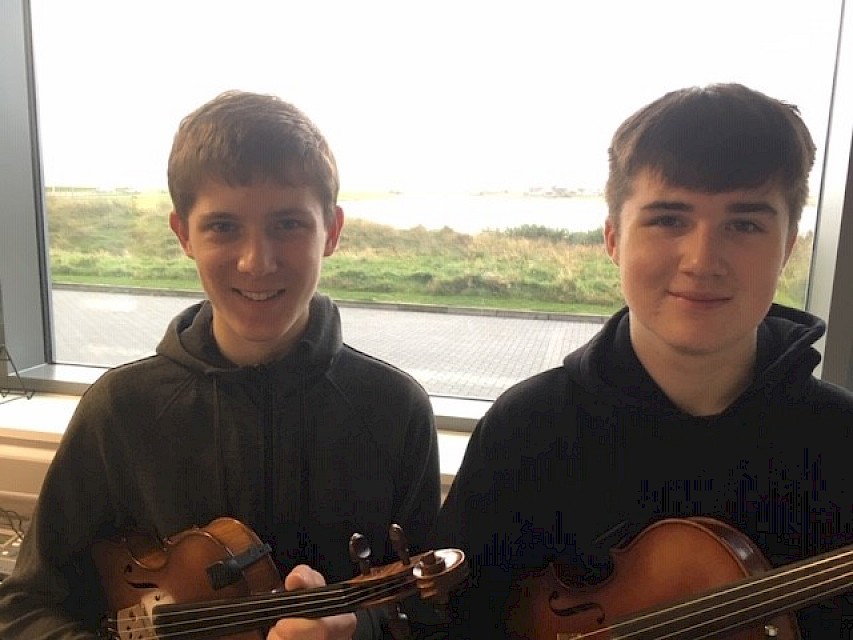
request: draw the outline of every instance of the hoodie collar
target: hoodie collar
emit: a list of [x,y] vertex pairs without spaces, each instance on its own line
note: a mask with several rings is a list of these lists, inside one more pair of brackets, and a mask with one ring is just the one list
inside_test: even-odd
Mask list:
[[213,338],[212,329],[213,308],[209,301],[203,301],[189,307],[173,319],[156,350],[158,354],[168,358],[189,369],[208,376],[213,375],[226,379],[235,376],[242,377],[249,371],[262,370],[271,375],[275,383],[288,386],[309,380],[323,374],[329,367],[342,345],[340,318],[337,307],[327,296],[317,293],[310,302],[309,319],[304,335],[292,351],[278,360],[264,365],[245,367],[234,365],[221,354]]
[[[680,413],[643,367],[634,351],[630,338],[630,317],[627,306],[612,316],[589,342],[566,357],[563,364],[571,380],[595,394],[612,402]],[[781,384],[796,384],[809,377],[820,360],[820,355],[811,345],[825,333],[825,325],[822,320],[804,311],[773,304],[758,329],[756,372],[753,382],[743,395],[750,394],[759,388],[766,388]]]

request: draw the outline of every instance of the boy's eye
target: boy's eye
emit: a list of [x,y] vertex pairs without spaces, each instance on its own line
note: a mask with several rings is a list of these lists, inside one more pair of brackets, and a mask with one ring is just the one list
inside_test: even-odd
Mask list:
[[216,233],[227,233],[232,231],[237,227],[234,223],[226,221],[213,221],[208,225],[208,229]]
[[740,220],[736,221],[733,221],[730,225],[732,229],[738,232],[753,233],[759,232],[763,229],[757,224],[749,220]]
[[676,216],[672,215],[662,215],[652,218],[649,222],[650,226],[669,227],[675,227],[680,225],[681,223],[680,219]]
[[300,229],[306,226],[306,221],[299,217],[285,217],[274,220],[273,229],[280,232],[288,232]]

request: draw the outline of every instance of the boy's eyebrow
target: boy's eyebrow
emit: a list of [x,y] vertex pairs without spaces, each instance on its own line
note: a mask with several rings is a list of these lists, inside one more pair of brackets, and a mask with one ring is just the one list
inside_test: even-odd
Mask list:
[[655,200],[641,207],[642,211],[691,211],[695,208],[687,203],[676,200]]
[[274,210],[275,211],[269,212],[273,215],[304,215],[311,216],[312,212],[307,208],[296,205]]
[[200,217],[223,217],[234,216],[235,214],[227,210],[213,209],[215,210],[203,210],[198,212]]
[[777,215],[778,213],[777,209],[768,202],[758,200],[760,201],[746,201],[733,203],[727,207],[727,211],[734,213],[765,213],[771,215]]
[[[740,201],[729,204],[726,208],[727,213],[764,213],[770,215],[778,215],[778,210],[768,202],[760,200],[756,201]],[[641,211],[662,211],[689,212],[693,211],[695,207],[688,203],[678,200],[655,200],[641,207]]]
[[[309,216],[313,214],[307,209],[299,206],[287,206],[269,212],[268,215],[278,216],[283,215],[305,215]],[[226,209],[214,209],[212,210],[199,212],[199,215],[203,217],[239,217],[239,214]]]

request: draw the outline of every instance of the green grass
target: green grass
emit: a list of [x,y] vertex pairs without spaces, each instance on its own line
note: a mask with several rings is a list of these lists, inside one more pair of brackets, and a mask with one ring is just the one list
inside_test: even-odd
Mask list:
[[184,291],[194,293],[203,291],[197,278],[189,280],[139,279],[129,279],[125,277],[111,276],[81,275],[65,275],[52,277],[53,283],[63,285],[107,286],[177,291]]
[[[325,261],[319,287],[334,298],[349,301],[373,301],[514,310],[608,314],[623,305],[617,270],[605,253],[600,231],[577,233],[529,225],[503,231],[489,231],[470,236],[446,228],[434,232],[421,227],[403,230],[351,218],[346,224],[339,250]],[[168,227],[169,197],[163,190],[147,193],[47,193],[47,201],[52,279],[59,283],[201,291],[193,262],[185,257]],[[811,233],[799,238],[792,257],[781,279],[776,301],[795,306],[803,306],[813,241]],[[393,197],[393,194],[348,194],[349,198]]]

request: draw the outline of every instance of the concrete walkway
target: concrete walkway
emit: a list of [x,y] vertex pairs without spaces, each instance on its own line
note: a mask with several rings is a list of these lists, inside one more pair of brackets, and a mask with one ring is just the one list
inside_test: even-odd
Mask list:
[[[428,311],[408,306],[400,308],[386,305],[360,306],[341,305],[341,314],[345,341],[352,346],[384,360],[408,372],[420,381],[431,395],[492,399],[512,384],[535,373],[560,364],[564,356],[586,341],[600,329],[602,318],[547,317],[527,314],[513,314],[508,317],[474,312],[461,313]],[[53,296],[57,357],[58,361],[112,366],[151,354],[171,318],[199,298],[54,288]]]

